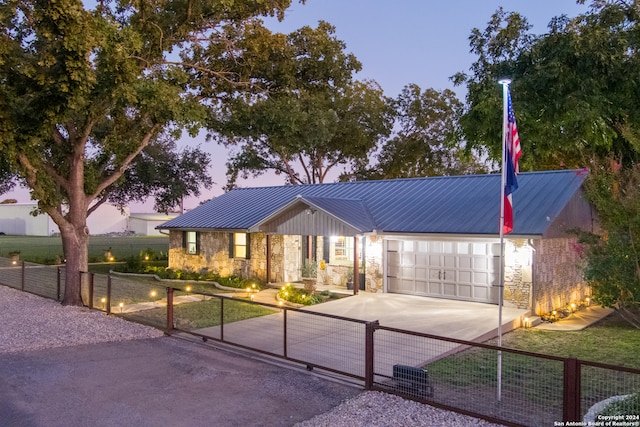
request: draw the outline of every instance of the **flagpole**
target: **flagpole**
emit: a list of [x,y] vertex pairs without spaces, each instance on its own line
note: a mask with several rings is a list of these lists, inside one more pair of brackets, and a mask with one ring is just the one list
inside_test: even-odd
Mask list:
[[[502,348],[502,313],[504,294],[504,228],[505,206],[506,163],[506,150],[508,103],[508,94],[510,79],[502,79],[498,81],[502,85],[503,91],[503,118],[501,176],[500,197],[500,216],[499,227],[500,249],[499,289],[498,320],[498,347]],[[502,352],[498,349],[497,370],[497,400],[501,402],[502,386]]]

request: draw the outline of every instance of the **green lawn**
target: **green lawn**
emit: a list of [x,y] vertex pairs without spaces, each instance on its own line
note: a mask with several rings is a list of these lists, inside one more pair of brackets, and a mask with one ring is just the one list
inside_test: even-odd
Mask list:
[[[177,328],[186,330],[190,330],[216,326],[220,325],[220,312],[221,306],[220,299],[216,298],[199,302],[193,302],[174,305],[174,320]],[[246,302],[226,299],[224,303],[224,322],[228,323],[251,318],[275,313],[277,310],[255,304],[251,304]],[[154,325],[166,325],[167,311],[164,307],[125,315],[126,318]]]
[[[574,357],[581,360],[640,369],[640,331],[630,326],[615,313],[601,321],[581,331],[566,332],[531,329],[518,329],[503,336],[503,347],[561,357]],[[503,351],[501,375],[504,393],[518,405],[528,405],[540,411],[561,411],[564,364],[560,361],[515,354]],[[498,356],[496,351],[482,348],[470,348],[426,365],[431,381],[442,390],[457,396],[491,396],[495,392]],[[587,407],[608,397],[638,392],[640,388],[640,375],[582,365],[581,390],[583,402]],[[488,344],[496,345],[497,340],[490,340]],[[484,407],[481,401],[478,408]]]
[[[90,262],[106,261],[105,254],[109,249],[117,262],[132,256],[137,256],[151,249],[154,258],[166,258],[169,247],[169,239],[165,236],[125,236],[121,237],[91,236],[89,242],[89,258]],[[59,236],[46,237],[42,236],[14,236],[2,235],[0,239],[0,256],[7,256],[9,252],[20,251],[20,259],[27,261],[48,264],[52,263],[58,258],[63,260],[62,242]]]

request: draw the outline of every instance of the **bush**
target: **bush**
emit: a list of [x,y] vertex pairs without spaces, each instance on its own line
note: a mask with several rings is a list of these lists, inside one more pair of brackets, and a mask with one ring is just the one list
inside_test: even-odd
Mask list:
[[290,283],[280,289],[278,293],[278,298],[295,304],[311,305],[323,302],[331,296],[327,290],[320,293],[309,293],[307,290],[294,287]]
[[599,415],[605,416],[626,415],[635,415],[640,414],[640,393],[636,393],[626,399],[617,401],[612,403],[605,408]]

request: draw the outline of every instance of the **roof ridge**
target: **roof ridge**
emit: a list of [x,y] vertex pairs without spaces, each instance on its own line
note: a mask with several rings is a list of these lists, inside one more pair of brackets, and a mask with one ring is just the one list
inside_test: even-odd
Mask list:
[[[321,186],[346,185],[346,184],[357,185],[364,185],[372,183],[407,181],[434,180],[457,179],[488,178],[502,175],[496,171],[495,173],[481,174],[448,175],[438,176],[413,177],[401,178],[391,178],[376,180],[365,180],[351,181],[331,182],[304,184],[291,184],[249,187],[237,187],[231,191],[242,190],[249,190],[258,188],[262,189],[287,187],[296,188],[305,188]],[[580,173],[588,172],[588,168],[577,168],[575,169],[564,169],[520,172],[520,175],[549,174],[550,173],[570,173],[568,172]]]

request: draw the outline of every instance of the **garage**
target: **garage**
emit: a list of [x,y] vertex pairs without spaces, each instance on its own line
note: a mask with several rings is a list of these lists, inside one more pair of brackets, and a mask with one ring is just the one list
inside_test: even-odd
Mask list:
[[388,292],[489,303],[498,303],[499,271],[499,252],[494,253],[493,248],[500,247],[494,242],[485,240],[474,242],[470,241],[420,240],[387,240],[387,270],[386,280]]

